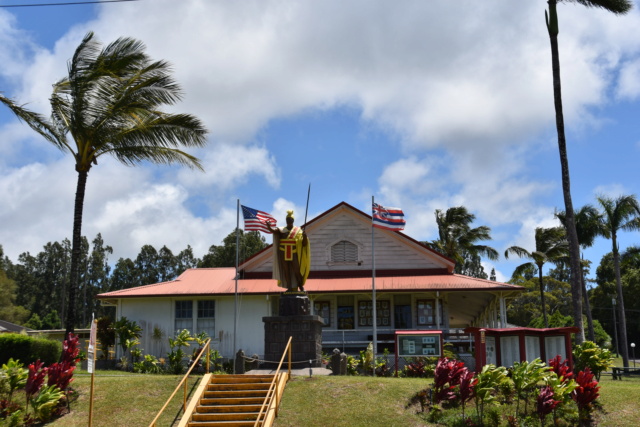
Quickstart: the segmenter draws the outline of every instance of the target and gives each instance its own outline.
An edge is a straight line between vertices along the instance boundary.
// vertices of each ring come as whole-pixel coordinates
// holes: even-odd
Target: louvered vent
[[[343,240],[335,244],[331,248],[331,262],[341,263],[346,262],[352,262],[354,263],[358,261],[358,247],[354,244],[348,241]]]

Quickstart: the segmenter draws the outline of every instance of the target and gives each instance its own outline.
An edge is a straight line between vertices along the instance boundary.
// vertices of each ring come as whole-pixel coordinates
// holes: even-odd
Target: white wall
[[[175,300],[194,300],[194,321],[197,316],[196,301],[203,298],[193,297],[171,298],[140,298],[120,300],[117,314],[118,318],[123,316],[130,320],[136,321],[143,329],[139,344],[146,354],[152,354],[157,357],[165,357],[169,349],[168,338],[174,336],[175,320]],[[239,296],[237,331],[238,329],[237,348],[242,350],[249,356],[255,354],[262,356],[264,352],[264,325],[261,318],[269,315],[269,302],[264,295],[258,296]],[[234,315],[235,297],[215,297],[216,305],[215,310],[216,324],[212,344],[224,357],[233,357]],[[154,328],[158,328],[162,333],[162,340],[153,339]],[[118,358],[121,351],[118,345]]]

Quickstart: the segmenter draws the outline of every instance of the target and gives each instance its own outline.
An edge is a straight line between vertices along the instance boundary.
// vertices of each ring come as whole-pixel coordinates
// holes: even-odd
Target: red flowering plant
[[[465,375],[468,370],[464,365],[464,363],[444,357],[438,360],[434,373],[434,399],[437,404],[443,401],[452,401],[456,399],[455,389],[460,383],[462,376]]]
[[[474,388],[478,380],[475,376],[475,373],[465,368],[465,371],[461,374],[458,389],[458,398],[462,406],[462,411],[463,419],[465,416],[465,407],[466,403],[474,397]]]
[[[48,369],[44,367],[42,362],[38,359],[37,361],[29,365],[28,370],[28,375],[26,384],[25,388],[25,392],[27,401],[27,406],[28,408],[28,403],[31,397],[38,393],[42,387]]]
[[[73,373],[76,367],[76,363],[80,360],[79,356],[78,337],[71,333],[63,343],[62,357],[60,362],[52,364],[48,369],[48,378],[47,385],[51,386],[55,385],[61,391],[68,395],[69,391],[68,389],[70,384],[73,380]]]
[[[554,399],[554,392],[552,388],[553,387],[545,386],[541,388],[539,393],[537,397],[537,413],[539,417],[541,422],[541,426],[544,427],[544,423],[546,416],[552,412],[561,402],[561,401]]]
[[[588,367],[584,371],[580,371],[577,376],[576,379],[577,386],[572,393],[571,396],[578,406],[579,414],[581,421],[588,421],[590,417],[593,406],[592,404],[599,396],[599,387],[598,382],[594,379],[594,375]]]
[[[558,377],[562,379],[563,382],[567,382],[573,377],[573,373],[568,363],[568,359],[564,359],[564,361],[561,361],[561,356],[557,354],[554,358],[549,360],[549,365],[554,373],[555,372]]]

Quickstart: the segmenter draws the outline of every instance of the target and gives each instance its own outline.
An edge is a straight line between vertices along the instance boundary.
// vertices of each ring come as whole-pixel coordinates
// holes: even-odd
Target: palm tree
[[[585,249],[592,246],[597,236],[601,236],[605,234],[604,226],[602,220],[602,216],[594,206],[587,204],[574,213],[575,222],[575,226],[579,243],[582,249]],[[593,326],[593,320],[586,288],[586,284],[584,276],[584,270],[582,267],[580,276],[581,284],[581,288],[587,317],[589,338],[590,341],[595,342],[595,332]],[[556,212],[556,216],[566,229],[566,215],[564,211]]]
[[[0,100],[33,129],[61,150],[73,155],[78,176],[74,210],[71,268],[66,322],[66,333],[72,332],[76,323],[75,302],[78,284],[83,208],[88,173],[102,155],[111,155],[124,164],[132,166],[145,161],[160,164],[176,163],[198,169],[202,168],[197,158],[179,149],[179,147],[202,147],[206,142],[206,131],[201,121],[192,115],[167,113],[158,109],[165,105],[172,105],[181,99],[182,94],[179,85],[172,79],[170,65],[164,61],[152,61],[145,52],[145,46],[139,41],[129,38],[120,38],[103,48],[90,31],[83,39],[69,62],[68,75],[53,85],[53,92],[50,99],[52,112],[50,121],[17,105],[14,101],[4,97]]]
[[[460,271],[467,257],[476,257],[482,255],[492,260],[498,260],[498,252],[490,246],[475,244],[479,241],[483,241],[492,240],[490,235],[491,229],[487,226],[482,226],[471,228],[471,224],[475,219],[475,215],[470,213],[464,206],[450,207],[445,213],[438,209],[435,212],[439,236],[438,240],[426,243],[429,247],[450,258],[456,262],[456,271]]]
[[[573,315],[574,323],[580,329],[575,339],[579,345],[584,339],[584,330],[582,324],[582,305],[580,279],[580,247],[576,230],[573,207],[571,199],[571,183],[569,177],[569,161],[567,157],[567,146],[564,131],[564,116],[562,110],[562,90],[560,82],[560,54],[558,50],[558,19],[557,4],[564,0],[547,0],[549,11],[545,13],[551,46],[551,66],[553,77],[553,98],[556,114],[556,127],[558,134],[558,149],[560,153],[560,165],[562,172],[562,193],[564,197],[564,209],[566,213],[566,222],[567,236],[569,240],[569,247],[571,271],[571,289],[573,308]],[[576,2],[587,7],[598,7],[617,14],[624,14],[631,9],[632,2],[628,0],[565,0]]]
[[[640,205],[634,195],[624,195],[614,199],[604,196],[597,197],[597,200],[600,205],[604,222],[605,237],[610,238],[612,242],[612,249],[617,291],[617,304],[619,313],[620,325],[620,343],[622,348],[623,366],[628,368],[629,364],[629,359],[627,343],[627,338],[626,321],[620,273],[620,257],[617,239],[617,235],[619,230],[631,231],[640,229]]]
[[[545,263],[550,262],[554,264],[559,264],[566,261],[568,253],[568,247],[564,228],[560,227],[545,228],[539,227],[535,229],[535,250],[530,252],[523,248],[518,246],[512,246],[505,250],[504,256],[508,259],[509,254],[514,254],[522,258],[527,258],[532,261],[519,265],[513,272],[512,279],[522,275],[527,272],[531,272],[537,268],[539,279],[541,303],[545,328],[549,327],[547,316],[543,277],[543,267]]]

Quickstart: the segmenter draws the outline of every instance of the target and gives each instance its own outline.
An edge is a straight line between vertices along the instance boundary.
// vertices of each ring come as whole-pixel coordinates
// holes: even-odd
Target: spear
[[[307,222],[308,207],[309,205],[310,189],[310,185],[309,183],[308,191],[306,207],[304,223],[303,224],[303,232]]]

